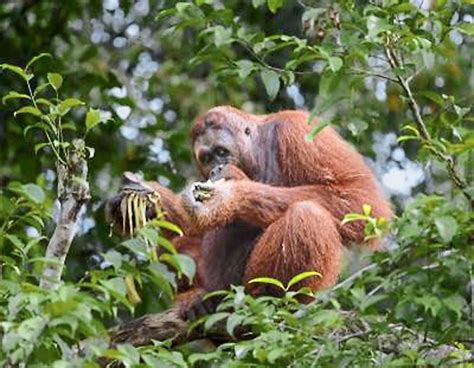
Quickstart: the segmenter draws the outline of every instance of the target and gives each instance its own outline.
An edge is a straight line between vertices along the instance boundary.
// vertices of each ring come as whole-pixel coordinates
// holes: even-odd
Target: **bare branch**
[[[264,68],[280,73],[287,72],[287,70],[273,66],[269,64],[253,50],[251,46],[243,40],[238,40],[239,44],[241,44],[254,58],[257,62],[261,64]],[[290,71],[296,75],[312,75],[319,74],[318,72],[314,71]]]
[[[340,288],[344,287],[349,284],[355,279],[359,278],[362,274],[370,270],[374,269],[378,266],[376,263],[372,263],[362,268],[353,274],[334,286],[331,290],[332,291],[336,290]]]
[[[382,73],[373,72],[359,69],[355,68],[351,68],[351,70],[353,74],[369,76],[377,77],[395,83],[399,84],[399,81],[396,79],[392,77]]]
[[[67,164],[60,162],[57,163],[58,184],[58,201],[60,206],[58,220],[55,230],[47,247],[46,254],[46,259],[51,262],[46,265],[40,282],[41,287],[52,289],[58,286],[60,281],[66,258],[73,239],[77,231],[77,226],[80,210],[90,197],[89,192],[89,186],[87,180],[87,162],[84,154],[85,148],[83,140],[73,140],[71,149]]]

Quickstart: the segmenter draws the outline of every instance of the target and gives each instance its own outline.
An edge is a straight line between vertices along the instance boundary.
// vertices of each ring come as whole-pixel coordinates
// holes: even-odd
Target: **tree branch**
[[[414,116],[415,123],[422,139],[422,143],[427,143],[431,145],[433,142],[432,138],[428,130],[421,114],[421,110],[415,98],[414,97],[409,84],[409,80],[404,78],[397,73],[396,77],[405,94],[408,99],[410,108]],[[465,181],[456,170],[454,158],[450,155],[442,152],[436,149],[429,150],[441,161],[445,162],[448,174],[454,183],[462,192],[469,202],[472,209],[474,206],[474,200],[471,195],[467,190],[467,184]],[[385,54],[392,70],[398,69],[401,65],[395,53],[391,48],[389,43],[387,41],[384,47]]]
[[[188,322],[181,318],[177,307],[157,314],[149,314],[129,322],[123,325],[118,326],[111,330],[111,342],[115,344],[127,342],[135,346],[142,346],[152,344],[152,340],[160,340],[158,341],[171,340],[176,343],[186,338],[188,330]]]
[[[352,281],[358,278],[363,274],[366,272],[376,268],[379,265],[375,263],[372,263],[362,268],[348,277],[331,288],[331,292],[351,284]]]
[[[56,288],[59,284],[67,255],[73,239],[77,231],[77,225],[80,211],[83,206],[90,198],[89,187],[87,180],[87,174],[88,170],[85,155],[85,146],[83,140],[73,140],[67,163],[57,162],[58,190],[59,213],[57,225],[46,250],[46,259],[51,262],[46,265],[40,282],[40,286],[49,289]]]
[[[392,77],[382,73],[373,72],[362,70],[355,68],[351,68],[351,72],[354,74],[359,75],[371,76],[376,77],[387,80],[388,81],[399,84],[399,81],[396,79]]]
[[[229,335],[226,328],[226,319],[221,320],[206,332],[199,328],[189,333],[190,323],[182,318],[176,307],[162,313],[146,315],[110,330],[111,342],[112,346],[123,343],[127,343],[137,346],[151,345],[153,340],[162,341],[167,340],[176,345],[197,340],[208,339],[219,342],[239,341],[257,337],[244,326],[239,326],[234,332],[234,336]],[[463,361],[470,361],[473,357],[472,353],[460,349],[450,344],[441,344],[431,339],[426,339],[420,334],[401,324],[390,324],[389,328],[391,332],[387,334],[378,334],[375,341],[381,343],[380,350],[386,353],[397,354],[406,349],[412,349],[417,350],[424,346],[423,357],[439,359],[449,359],[450,355],[454,353]],[[350,339],[357,338],[374,342],[371,336],[374,332],[363,319],[355,314],[351,318],[353,322],[358,320],[362,326],[351,327],[347,324],[337,328],[328,335],[321,336],[317,335],[312,337],[317,340],[328,337],[338,345],[345,343]],[[315,362],[319,357],[326,346],[322,345],[308,354],[315,355]],[[299,329],[285,324],[284,328],[298,332]],[[407,339],[406,332],[414,337]]]

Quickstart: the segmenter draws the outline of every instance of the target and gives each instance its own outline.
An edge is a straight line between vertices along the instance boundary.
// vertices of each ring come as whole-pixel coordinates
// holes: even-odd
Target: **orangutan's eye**
[[[226,148],[222,147],[217,147],[215,150],[215,154],[219,157],[223,158],[228,156],[230,152]]]

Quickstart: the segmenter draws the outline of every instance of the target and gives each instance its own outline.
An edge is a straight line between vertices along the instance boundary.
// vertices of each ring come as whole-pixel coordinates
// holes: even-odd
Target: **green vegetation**
[[[473,176],[474,160],[472,53],[473,9],[472,1],[290,1],[278,0],[116,1],[48,2],[20,0],[0,4],[1,49],[0,54],[0,192],[0,363],[4,366],[98,367],[100,357],[131,367],[192,366],[352,366],[473,366],[474,306],[473,262],[474,254]],[[387,238],[388,250],[368,255],[352,255],[337,286],[316,294],[316,302],[303,306],[297,299],[309,290],[288,291],[291,285],[265,277],[253,281],[279,285],[285,296],[251,298],[239,284],[219,293],[223,298],[216,312],[193,323],[193,328],[207,330],[222,322],[229,336],[244,334],[245,339],[230,340],[211,349],[198,349],[190,343],[173,346],[172,341],[157,341],[151,346],[137,348],[125,343],[110,347],[108,329],[134,317],[165,310],[172,304],[178,277],[194,278],[195,267],[189,257],[179,254],[162,235],[162,230],[180,231],[160,218],[144,225],[133,238],[124,240],[112,235],[104,216],[103,202],[117,191],[123,171],[142,171],[146,179],[157,180],[175,190],[198,176],[193,170],[187,135],[194,118],[209,107],[228,103],[256,113],[305,107],[322,120],[306,139],[314,139],[323,127],[332,124],[368,158],[394,202],[398,215]],[[360,214],[348,214],[344,221],[366,220],[366,239],[382,235],[388,227],[385,221],[371,217],[371,208],[365,205]],[[75,239],[60,249],[67,266],[50,256],[57,223],[73,226]],[[63,216],[68,204],[77,205],[74,217]],[[317,273],[308,273],[294,278],[318,277]]]

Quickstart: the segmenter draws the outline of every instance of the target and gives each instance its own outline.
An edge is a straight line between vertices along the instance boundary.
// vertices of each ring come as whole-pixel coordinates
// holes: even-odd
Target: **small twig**
[[[368,330],[360,331],[356,332],[351,334],[345,335],[336,340],[338,344],[339,342],[339,344],[348,340],[355,337],[361,337],[366,335],[371,332],[371,329],[366,329]]]
[[[390,76],[380,73],[367,71],[359,69],[353,68],[351,70],[353,74],[361,75],[372,76],[387,80],[388,81],[399,84],[398,80]]]
[[[298,4],[303,8],[306,9],[308,8],[308,4],[307,6],[302,0],[297,0]]]
[[[471,319],[470,324],[471,322],[471,330],[473,333],[471,336],[474,336],[474,281],[472,266],[469,268],[470,278],[470,285],[471,301],[470,305]]]
[[[67,164],[66,163],[61,156],[59,152],[60,151],[57,151],[51,138],[46,130],[44,130],[44,132],[48,140],[50,146],[54,154],[59,162],[63,164]],[[29,94],[34,106],[38,111],[39,109],[37,103],[30,84],[29,81],[26,81],[27,87]]]
[[[449,367],[450,366],[464,366],[464,364],[469,363],[474,363],[474,356],[471,355],[471,356],[465,359],[461,359],[453,361],[447,363]]]
[[[369,292],[367,295],[369,297],[375,294],[381,289],[385,286],[384,283],[382,283],[380,284]]]
[[[384,57],[380,55],[374,54],[375,55],[371,55],[370,54],[369,59],[371,58],[376,59],[382,61],[387,64],[389,64],[388,60]]]
[[[425,66],[420,67],[417,71],[416,69],[415,73],[410,76],[406,79],[407,83],[410,84],[413,79],[420,75],[420,74],[424,69],[425,71]]]
[[[273,66],[269,64],[262,58],[256,53],[254,51],[246,42],[242,40],[238,40],[238,43],[242,45],[256,60],[260,64],[267,69],[272,70],[279,73],[283,73],[288,72],[287,70]],[[290,71],[293,73],[297,75],[311,75],[320,74],[314,71]]]
[[[397,79],[408,99],[410,108],[414,116],[415,123],[422,139],[422,143],[427,143],[431,144],[433,141],[431,136],[427,129],[426,125],[421,114],[421,110],[415,98],[414,97],[408,81],[398,74]],[[436,149],[432,149],[431,152],[441,161],[445,162],[448,174],[454,183],[462,192],[469,202],[471,207],[474,207],[474,201],[467,189],[467,184],[458,173],[455,167],[455,162],[453,157]],[[395,53],[392,49],[388,40],[384,47],[385,54],[392,69],[398,69],[401,65]]]
[[[325,348],[324,344],[321,348],[319,348],[317,353],[314,359],[314,361],[311,367],[315,367],[317,365],[315,365],[319,360],[325,349]],[[311,352],[314,353],[314,352],[315,351]]]
[[[336,285],[330,290],[333,291],[341,288],[349,284],[355,279],[359,278],[362,274],[377,267],[379,265],[375,263],[372,263],[362,268]]]

